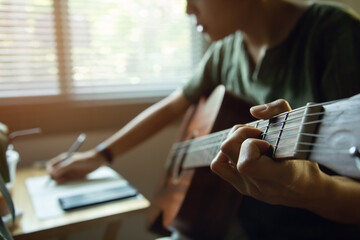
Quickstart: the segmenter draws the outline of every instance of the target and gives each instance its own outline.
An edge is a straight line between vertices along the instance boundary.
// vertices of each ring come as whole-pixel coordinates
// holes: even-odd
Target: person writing
[[[183,115],[190,105],[197,102],[203,96],[208,96],[216,86],[223,84],[230,92],[260,104],[264,104],[280,98],[285,99],[295,108],[300,107],[311,101],[321,102],[353,96],[360,91],[360,44],[360,24],[359,17],[349,10],[339,6],[311,3],[299,3],[283,0],[187,0],[187,14],[196,16],[197,24],[202,27],[203,31],[213,42],[200,63],[193,77],[183,87],[144,111],[108,139],[89,151],[76,153],[64,162],[61,155],[49,161],[47,168],[51,176],[59,182],[81,177],[101,166],[105,161],[109,162],[140,143]],[[275,202],[265,198],[256,200],[256,196],[244,199],[241,209],[240,220],[248,237],[254,239],[267,239],[271,238],[282,239],[314,239],[322,237],[350,236],[358,229],[351,225],[338,222],[355,223],[356,221],[345,221],[343,216],[338,218],[324,214],[327,210],[317,210],[283,202]],[[293,174],[301,174],[302,170],[310,172],[310,166],[306,163],[303,168],[294,168]],[[225,178],[223,169],[214,162],[213,170]],[[360,191],[359,183],[351,181],[354,190]],[[343,210],[348,211],[351,206],[344,206]],[[280,205],[272,205],[267,203],[275,203]],[[238,162],[231,158],[234,163]]]

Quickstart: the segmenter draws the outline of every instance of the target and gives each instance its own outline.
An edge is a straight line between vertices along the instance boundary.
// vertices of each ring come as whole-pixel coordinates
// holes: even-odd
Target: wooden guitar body
[[[151,231],[163,234],[176,230],[193,239],[221,239],[224,235],[239,206],[241,199],[241,195],[228,183],[221,179],[210,170],[209,166],[199,167],[191,169],[185,169],[181,166],[186,156],[187,146],[183,148],[177,148],[176,153],[171,153],[166,165],[165,173],[160,183],[154,200],[148,216],[148,226]],[[189,140],[203,136],[231,127],[236,124],[249,122],[254,119],[249,115],[249,109],[250,105],[228,93],[222,85],[214,90],[208,99],[201,99],[200,103],[188,111],[182,124],[180,132],[179,142]]]

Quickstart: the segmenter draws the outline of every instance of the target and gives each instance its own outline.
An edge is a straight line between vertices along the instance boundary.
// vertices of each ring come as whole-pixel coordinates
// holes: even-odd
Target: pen
[[[72,156],[73,153],[77,151],[82,144],[86,138],[86,134],[85,133],[81,133],[76,140],[72,145],[67,152],[67,154],[63,160],[60,162],[64,161]]]
[[[85,133],[81,133],[75,141],[71,146],[67,152],[65,157],[60,161],[59,160],[58,164],[66,160],[72,156],[74,152],[76,152],[82,144],[86,138],[86,134]],[[47,186],[48,184],[52,179],[50,176],[49,179],[46,183]]]

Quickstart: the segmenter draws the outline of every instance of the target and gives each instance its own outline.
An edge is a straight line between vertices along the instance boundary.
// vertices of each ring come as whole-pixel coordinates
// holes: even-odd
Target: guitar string
[[[347,101],[347,104],[351,104],[352,101],[357,102],[359,101],[359,99],[353,98],[348,98],[350,99],[336,100],[335,100],[323,103],[315,104],[310,105],[301,107],[287,112],[285,112],[275,116],[271,119],[279,118],[287,114],[291,115],[292,114],[298,114],[303,112],[308,108],[312,108],[320,106],[325,106],[334,103],[338,103],[342,101]],[[300,116],[299,118],[307,117],[310,116],[315,116],[319,115],[320,116],[324,114],[330,114],[327,112],[322,111],[317,113],[312,113]],[[269,120],[259,120],[254,122],[254,123],[259,122],[264,122],[266,125]],[[281,124],[284,122],[276,122],[278,123],[273,123],[276,124]],[[343,110],[338,110],[338,112],[343,112]],[[332,112],[330,113],[336,113],[334,112],[336,111]]]
[[[285,123],[287,124],[303,118],[304,117],[315,116],[319,116],[319,117],[326,114],[328,118],[329,117],[336,117],[337,115],[337,113],[336,112],[332,112],[331,114],[324,112],[319,112],[321,113],[317,113],[307,114],[303,116],[295,118],[291,118],[287,121],[285,121]],[[305,125],[309,125],[318,123],[322,123],[326,122],[322,120],[313,120],[315,121],[307,122],[303,123],[303,125],[292,126],[295,127],[300,127]],[[282,125],[284,122],[284,121],[280,121],[275,123],[270,123],[271,125],[271,127],[273,127],[277,125]],[[360,113],[360,111],[353,111],[351,112],[352,114],[356,113]],[[284,128],[284,130],[287,130],[289,128]],[[353,119],[347,121],[354,121]],[[339,112],[342,112],[340,109]],[[335,115],[336,116],[331,116],[331,115]],[[343,122],[347,122],[345,121],[343,120]],[[267,122],[268,120],[264,121]],[[266,128],[265,126],[264,129]],[[265,124],[267,124],[266,122]],[[260,127],[259,129],[261,129]],[[330,123],[330,120],[329,121]]]
[[[188,144],[205,144],[202,142],[205,142],[211,140],[217,140],[219,137],[219,135],[227,135],[230,133],[231,129],[226,129],[221,131],[213,133],[209,135],[202,136],[195,139],[188,140],[180,142],[177,143],[179,149],[184,147],[188,147]],[[311,113],[313,114],[302,115],[304,116],[293,118],[295,117],[290,117],[288,121],[286,121],[287,125],[284,126],[287,126],[283,129],[283,131],[294,130],[298,130],[299,127],[306,125],[310,125],[316,123],[323,123],[325,122],[320,120],[304,123],[302,125],[298,125],[290,127],[288,127],[288,125],[297,120],[302,119],[305,115],[305,117],[310,116],[316,116],[316,115],[320,116],[324,114],[325,113]],[[249,126],[256,125],[255,123],[260,122],[267,124],[268,120],[259,120],[257,121],[252,123],[244,124]],[[274,123],[270,123],[270,127],[274,129],[274,126],[279,125],[284,123],[284,121]],[[270,134],[276,133],[276,134],[280,131],[278,130],[267,131],[267,135],[272,135]],[[259,130],[263,130],[267,127],[258,127]],[[223,141],[224,139],[220,140]]]
[[[195,162],[193,160],[191,164],[184,164],[184,168],[189,168],[198,166],[207,165],[211,162],[216,155],[216,154],[220,149],[220,148],[219,144],[215,143],[214,144],[202,147],[204,148],[203,149],[199,148],[195,149],[197,150],[189,149],[187,153],[194,157],[194,153],[197,154],[195,153],[201,154],[201,158],[197,158]],[[301,149],[292,151],[293,156],[286,156],[289,157],[294,157],[296,153],[307,153],[318,154],[325,155],[323,154],[332,155],[349,155],[349,154],[348,150],[344,150],[343,148],[333,148],[329,149],[327,145],[323,144],[316,144],[305,142],[298,142],[299,145],[304,145],[317,146],[321,148],[317,150],[307,149]],[[204,152],[209,153],[209,149],[213,150],[211,154],[208,154],[204,157]],[[287,148],[287,146],[282,145],[283,148]],[[291,144],[286,144],[289,145],[293,145]]]
[[[190,146],[186,152],[188,154],[203,151],[208,151],[213,149],[217,149],[220,150],[221,145],[222,141],[215,141],[217,142],[213,142],[205,144],[199,144],[199,146],[195,146],[195,145]],[[304,142],[298,142],[297,141],[298,145],[302,145],[315,146],[321,147],[321,145],[312,143]],[[285,144],[282,143],[281,148],[283,148],[288,146],[292,146],[295,145],[291,143]],[[287,139],[288,138],[290,138],[292,136],[296,136],[299,134],[295,133],[297,134],[288,135]],[[271,140],[267,139],[265,140],[271,143]],[[312,136],[318,136],[320,135],[315,134]],[[286,140],[285,136],[282,140]],[[178,153],[180,149],[178,148],[177,148],[178,152],[177,150]],[[325,136],[320,136],[322,137],[327,137]]]
[[[348,98],[346,99],[334,100],[322,103],[313,103],[309,105],[307,105],[291,110],[287,112],[281,113],[275,116],[275,117],[280,116],[286,115],[288,113],[294,113],[305,110],[307,108],[312,108],[316,107],[329,105],[335,103],[340,103],[345,101],[348,103],[346,104],[351,104],[351,102],[358,102],[360,98]]]
[[[207,135],[199,137],[195,139],[193,139],[182,141],[177,143],[179,146],[188,144],[189,142],[198,141],[202,141],[203,139],[210,138],[216,138],[218,134],[219,135],[223,134],[224,132],[229,133],[231,129],[231,128],[223,130],[213,133],[210,134],[212,135]],[[274,117],[274,118],[278,118],[281,116],[286,114],[287,113],[298,114],[298,113],[302,114],[302,110],[306,109],[306,106],[299,108],[292,110],[288,112],[282,113]],[[249,125],[247,126],[256,125],[256,123],[263,123],[268,124],[266,123],[270,120],[258,120],[250,123],[244,124],[242,125]],[[289,119],[288,123],[293,121],[297,119],[303,118],[304,115],[301,115],[301,116],[297,118],[293,118]],[[323,103],[325,104],[315,104],[307,107],[314,107],[327,104],[327,103]],[[276,123],[272,123],[271,122],[272,126],[278,124],[282,124],[282,122],[278,122]],[[304,116],[314,116],[313,112],[312,114],[308,114]],[[314,113],[319,115],[324,114],[323,112],[319,113]],[[328,103],[332,103],[333,102],[328,102]]]
[[[349,155],[349,151],[348,151],[341,149],[335,151],[334,149],[328,150],[329,149],[325,150],[321,150],[323,151],[317,150],[298,150],[295,152],[302,153],[322,154],[335,155],[333,154],[342,155]]]
[[[309,153],[313,154],[330,155],[349,155],[349,152],[343,149],[332,149],[330,150],[328,149],[324,150],[298,150],[294,151],[294,155],[296,153]],[[208,156],[206,158],[202,153],[201,158],[197,158],[197,160],[195,163],[194,161],[190,164],[183,164],[184,168],[195,167],[200,165],[200,166],[205,164],[207,165],[213,160],[216,155],[217,154],[208,154]],[[293,158],[295,157],[290,157]]]
[[[321,115],[326,114],[323,112],[306,114],[305,116],[303,113],[305,112],[306,108],[309,108],[317,106],[324,105],[336,102],[340,102],[336,100],[327,103],[321,104],[314,104],[310,106],[306,106],[290,111],[292,114],[292,119],[286,122],[289,125],[290,122],[294,122],[298,119],[303,119],[304,117],[311,116]],[[201,141],[198,141],[197,145],[204,141],[210,142],[215,140],[220,134],[221,138],[221,142],[225,140],[229,134],[231,129],[226,129],[216,133],[211,133],[210,138],[209,135],[200,137]],[[331,150],[327,149],[323,151],[315,150],[296,150],[296,153],[311,153],[331,154],[350,154],[343,149],[336,149],[332,148]],[[194,144],[195,140],[199,140],[199,138],[177,143],[175,149],[176,153],[186,147],[188,152],[189,145]],[[251,126],[251,124],[258,127],[260,122],[264,123],[264,122],[273,128],[276,125],[282,124],[284,122],[279,122],[273,123],[269,120],[258,120],[258,121],[251,123],[245,125]],[[220,149],[219,141],[214,143],[213,142],[214,147],[208,144],[212,149],[213,153],[212,155],[208,154],[208,160],[212,160],[215,155]],[[303,123],[298,126],[292,126],[292,129],[298,130],[302,125],[308,125],[322,122],[321,123],[326,126],[326,122],[322,120]],[[315,137],[326,137],[328,136],[316,134],[302,133],[300,135]],[[278,132],[280,130],[274,130],[269,132],[268,131],[268,136]],[[330,112],[333,115],[343,111],[339,110]],[[290,112],[284,113],[276,116],[273,118],[279,118],[283,115],[287,114]],[[303,114],[295,118],[293,115],[296,114]],[[298,145],[305,144],[310,144],[308,143],[298,142]],[[330,115],[327,111],[327,117],[330,117]],[[207,151],[208,153],[210,149],[202,149]],[[298,135],[297,133],[292,135]],[[286,128],[289,130],[289,127]],[[356,99],[353,100],[356,101]],[[341,122],[344,123],[344,121]]]
[[[204,151],[211,149],[215,149],[220,148],[220,145],[216,143],[212,143],[212,144],[203,145],[203,146],[195,148],[188,148],[190,149],[186,152],[188,153],[192,153]],[[310,146],[312,147],[325,148],[330,151],[336,152],[344,150],[345,151],[343,148],[336,148],[328,149],[328,145],[324,144],[315,143],[303,142],[297,142],[298,145]],[[289,146],[293,146],[293,144],[292,143],[282,144],[281,148],[286,148]],[[298,152],[311,151],[309,150],[304,150],[300,149],[298,150],[294,150],[294,152]]]
[[[194,145],[198,144],[201,145],[205,145],[204,141],[205,142],[210,141],[212,140],[216,142],[223,142],[226,138],[229,133],[230,133],[231,129],[227,129],[219,132],[213,133],[209,135],[204,136],[194,139],[181,142],[177,143],[179,144],[178,146],[179,150],[181,148],[188,147],[188,144],[192,144]],[[298,125],[298,126],[289,127],[282,129],[285,130],[296,130],[302,125]],[[278,130],[273,130],[275,131],[271,131],[267,132],[267,135],[273,135],[275,132],[276,134],[280,131]],[[305,123],[308,124],[312,124],[322,122],[320,121],[316,121]],[[220,139],[219,141],[219,135],[226,135],[225,139]],[[259,130],[263,129],[265,128],[259,128]],[[271,124],[271,127],[273,127],[273,124]]]
[[[218,135],[222,135],[222,134],[226,133],[227,136],[231,129],[226,129],[215,133],[212,133],[209,135],[202,136],[195,139],[188,140],[180,142],[178,142],[179,146],[179,148],[183,147],[187,147],[187,144],[193,143],[197,144],[195,143],[204,144],[201,142],[214,139],[218,139]],[[257,121],[252,123],[246,124],[245,125],[251,126],[253,125],[257,125],[254,123],[259,122],[267,122],[264,124],[267,124],[268,120],[259,120]],[[303,116],[295,118],[289,118],[289,120],[287,122],[288,124],[296,120],[303,118]],[[281,122],[271,123],[270,124],[270,125],[272,129],[275,125],[279,124],[279,125],[283,123],[283,121],[279,121]],[[278,130],[274,131],[270,131],[266,133],[268,134],[272,134],[274,132],[278,133]],[[300,125],[296,126],[294,126],[293,129],[297,129]],[[282,130],[291,130],[289,129],[291,128],[287,127]],[[314,114],[309,114],[307,115],[304,116],[314,116]],[[312,124],[313,123],[309,122],[305,124],[302,125]],[[259,130],[265,129],[265,127],[263,128],[260,127]],[[321,115],[324,113],[319,113],[316,115]]]
[[[219,144],[217,142],[223,142],[226,138],[226,137],[220,140],[217,139],[218,135],[225,135],[227,136],[231,129],[227,129],[210,135],[204,136],[198,139],[189,140],[185,142],[181,142],[177,145],[177,149],[179,150],[184,147],[189,147],[188,144],[199,144],[203,146],[196,148],[192,147],[188,152],[202,151],[206,149],[215,147]],[[327,135],[301,133],[300,135],[316,137],[327,137]],[[316,120],[318,121],[306,122],[308,123],[303,123],[303,125],[308,125],[316,123],[323,123],[331,122],[330,120],[326,122],[322,120]],[[210,140],[216,140],[216,142],[212,145],[208,143],[206,145],[202,142],[206,141]],[[283,137],[282,139],[285,139],[294,136],[298,135],[298,133],[294,134],[287,134],[287,137]],[[297,130],[301,125],[289,128],[285,128],[282,130],[286,130],[293,129]],[[279,130],[275,130],[267,133],[268,136],[279,132]],[[313,116],[316,115],[320,115],[324,114],[324,112],[320,112],[322,113],[308,114],[309,115]],[[281,124],[278,122],[276,123],[271,123],[271,127],[272,127],[277,124]],[[274,139],[265,139],[270,142]],[[293,118],[288,121],[294,121],[295,119]],[[306,117],[308,115],[305,115],[300,118]],[[335,114],[337,112],[333,112],[331,113]],[[300,144],[305,144],[303,143],[297,143]]]
[[[210,154],[209,150],[204,147],[204,149],[197,149],[196,151],[188,150],[190,151],[186,152],[192,156],[192,160],[191,163],[184,164],[184,168],[189,168],[199,166],[207,165],[213,160],[216,155],[216,153],[220,150],[220,146],[218,144],[214,144],[209,148],[212,149],[211,153]],[[349,155],[349,151],[342,149],[344,148],[336,148],[328,149],[328,146],[327,146],[323,144],[312,144],[304,142],[299,142],[298,144],[310,145],[315,146],[315,145],[320,147],[320,149],[316,150],[309,149],[305,150],[299,149],[301,150],[296,150],[292,151],[292,156],[289,155],[285,157],[287,158],[288,157],[295,158],[295,154],[298,153],[305,153],[318,154],[325,155],[323,154],[332,155]],[[194,160],[194,156],[196,156],[196,153],[201,154],[201,158],[196,158],[196,161],[192,161]],[[208,153],[208,154],[204,156],[204,153]],[[286,145],[282,147],[286,148]]]
[[[332,155],[332,156],[336,155],[340,156],[338,155],[344,156],[349,155],[349,152],[342,149],[340,150],[334,151],[336,150],[299,150],[295,151],[298,153],[302,153],[321,154],[321,156],[328,155]],[[185,169],[201,166],[208,166],[212,161],[216,155],[214,154],[212,155],[208,155],[208,157],[204,157],[202,154],[201,158],[197,158],[197,160],[196,162],[186,163],[183,164],[183,168]]]
[[[192,158],[192,164],[187,163],[189,164],[184,163],[184,167],[192,167],[197,166],[208,165],[213,159],[219,151],[220,150],[220,146],[219,144],[215,144],[212,146],[206,146],[211,148],[209,152],[209,148],[205,149],[205,146],[201,153],[198,151],[202,149],[197,149],[197,151],[193,151],[191,150],[187,152]],[[323,150],[320,149],[316,150],[311,149],[303,150],[294,150],[287,153],[286,158],[288,157],[295,158],[296,154],[299,153],[305,153],[318,154],[325,155],[323,154],[332,155],[349,155],[349,152],[343,149],[344,148],[335,149],[333,148],[329,150],[327,146],[322,146]],[[196,159],[195,163],[195,165],[193,160],[196,155],[201,155],[201,157]],[[289,144],[289,148],[294,146]],[[301,142],[298,144],[308,144],[306,143],[301,143]],[[283,145],[282,145],[282,147],[287,147]],[[203,154],[206,153],[206,155]]]
[[[322,120],[317,120],[304,123],[300,124],[302,125],[297,125],[289,127],[288,128],[285,124],[286,127],[281,130],[286,131],[293,130],[297,130],[300,128],[298,127],[309,125],[321,123],[324,124],[333,122],[332,121],[332,119],[328,119],[327,121]],[[218,134],[214,133],[196,139],[190,140],[195,142],[208,141],[208,139],[218,138],[218,136],[216,135],[223,134],[223,132],[229,133],[231,129],[227,129],[220,132]],[[320,113],[314,113],[305,115],[299,118],[291,118],[287,121],[286,122],[288,125],[292,122],[301,118],[309,116],[316,116],[316,115],[320,116],[326,113],[322,112]],[[284,123],[284,121],[274,123],[270,123],[270,128],[274,128],[275,125],[279,125]],[[269,131],[265,134],[270,135],[271,135],[275,133],[278,134],[280,130],[271,130],[273,131]],[[263,130],[267,127],[258,127],[259,130]],[[320,137],[322,136],[316,135],[312,135],[311,136],[315,137]],[[327,113],[327,117],[331,117],[331,115],[332,114]],[[336,112],[333,112],[332,115],[336,115],[335,119],[337,115]],[[307,133],[302,133],[303,135],[307,135]],[[353,118],[352,120],[348,120],[350,121],[354,121]],[[344,120],[341,122],[346,123]],[[248,124],[251,126],[252,123]]]
[[[327,119],[327,121],[322,120],[318,120],[310,122],[305,123],[296,127],[286,128],[286,130],[296,130],[300,127],[306,125],[316,124],[320,123],[323,125],[321,126],[326,126],[326,124],[330,124],[333,122],[332,119]],[[294,134],[289,134],[285,135],[288,137],[282,137],[282,139],[287,139],[290,137],[292,137],[299,134],[300,135],[305,136],[322,138],[331,136],[328,134],[320,134],[302,133],[292,133]],[[266,140],[270,141],[273,141],[277,139],[277,133],[281,130],[275,130],[270,132],[269,133],[268,131],[267,136],[272,135],[275,137],[270,139],[269,138]],[[342,121],[342,124],[344,124],[348,122],[352,122],[356,120],[353,119],[351,120],[346,121]],[[360,118],[359,119],[360,121]]]

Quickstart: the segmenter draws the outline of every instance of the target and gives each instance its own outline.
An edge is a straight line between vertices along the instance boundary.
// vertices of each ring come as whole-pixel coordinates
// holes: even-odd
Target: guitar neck
[[[294,158],[294,149],[296,145],[299,130],[306,108],[302,108],[294,111],[281,114],[269,120],[258,120],[244,125],[259,128],[262,132],[260,137],[261,139],[269,142],[274,148],[273,157],[279,159]],[[188,141],[179,143],[177,147],[178,151],[181,149],[186,155],[184,159],[183,168],[191,168],[209,166],[212,160],[220,150],[221,145],[230,133],[231,129],[228,129]]]
[[[360,104],[360,95],[356,98],[351,98],[346,100],[326,103],[322,104],[308,104],[307,106],[284,113],[267,120],[259,120],[245,125],[260,129],[262,132],[261,139],[269,142],[274,147],[273,158],[278,160],[285,159],[305,159],[315,161],[343,175],[356,178],[360,178],[360,165],[359,152],[360,140],[353,130],[354,125],[349,125],[349,122],[354,123],[359,132],[360,128],[356,121],[358,115],[354,115],[354,104]],[[182,154],[181,158],[183,158],[182,169],[186,169],[209,166],[213,159],[220,150],[221,145],[227,137],[231,129],[227,129],[222,131],[214,133],[191,140],[183,142],[177,143],[174,148],[175,154]],[[329,147],[336,147],[337,151],[329,151]]]

